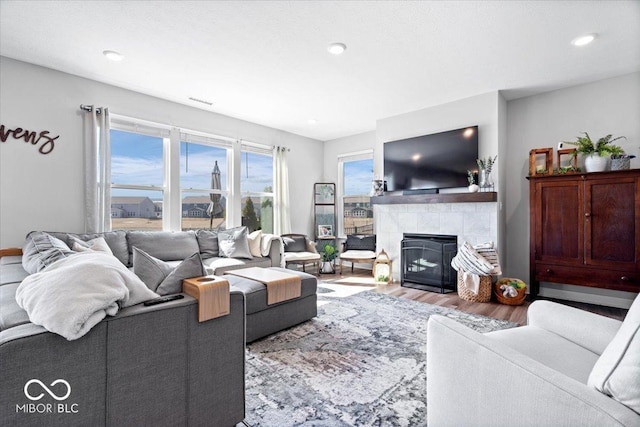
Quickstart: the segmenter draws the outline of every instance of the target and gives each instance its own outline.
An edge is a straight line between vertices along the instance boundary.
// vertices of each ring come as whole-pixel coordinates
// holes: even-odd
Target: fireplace
[[[449,235],[442,235],[405,233],[401,242],[401,286],[442,293],[455,291],[457,279],[456,271],[451,266],[451,259],[457,254],[457,236]]]

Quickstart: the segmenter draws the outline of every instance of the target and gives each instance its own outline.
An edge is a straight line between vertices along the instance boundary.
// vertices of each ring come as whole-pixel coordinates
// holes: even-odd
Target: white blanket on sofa
[[[107,315],[115,315],[121,307],[127,307],[157,297],[134,273],[129,270],[114,256],[98,252],[82,252],[57,261],[38,273],[32,274],[23,280],[16,292],[16,301],[28,314],[32,323],[40,325],[51,332],[61,335],[68,340],[74,340],[80,338]]]

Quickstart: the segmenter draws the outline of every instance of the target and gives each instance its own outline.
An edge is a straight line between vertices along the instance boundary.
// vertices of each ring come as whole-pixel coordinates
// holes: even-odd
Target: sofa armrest
[[[283,244],[281,240],[276,239],[272,239],[270,243],[269,252],[268,256],[271,260],[271,267],[280,267],[282,262]]]
[[[433,427],[446,426],[514,426],[613,426],[636,425],[640,420],[640,416],[628,408],[591,388],[552,369],[503,344],[476,332],[450,319],[440,316],[431,316],[428,322],[427,361],[427,389],[428,425]]]
[[[549,301],[539,300],[531,304],[527,313],[529,325],[536,326],[556,334],[593,352],[600,355],[616,334],[622,323],[617,320],[568,306]]]

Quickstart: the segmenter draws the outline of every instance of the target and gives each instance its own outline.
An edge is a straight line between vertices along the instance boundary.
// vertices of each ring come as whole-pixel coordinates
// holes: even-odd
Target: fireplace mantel
[[[497,202],[497,192],[476,192],[474,193],[453,193],[431,194],[397,195],[393,195],[375,196],[370,198],[372,205],[403,204],[445,203],[458,203],[481,202]]]

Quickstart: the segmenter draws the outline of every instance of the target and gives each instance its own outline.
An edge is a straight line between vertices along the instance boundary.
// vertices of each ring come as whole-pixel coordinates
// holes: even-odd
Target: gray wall
[[[84,226],[83,177],[83,122],[79,109],[79,104],[92,104],[109,107],[113,113],[271,145],[283,145],[289,147],[290,194],[292,202],[292,228],[294,232],[311,233],[313,229],[312,216],[313,208],[311,195],[314,182],[320,181],[323,175],[323,146],[322,142],[252,123],[183,105],[0,56],[0,123],[11,129],[18,127],[39,132],[46,129],[54,136],[60,136],[53,151],[47,155],[38,154],[38,147],[10,138],[0,146],[0,247],[21,246],[26,233],[31,230],[59,230],[81,232]]]
[[[506,174],[509,178],[506,187],[507,262],[509,266],[508,274],[527,279],[529,272],[529,199],[528,182],[525,178],[528,174],[528,153],[532,148],[557,147],[557,142],[574,140],[583,131],[587,131],[594,139],[608,134],[627,136],[627,141],[618,141],[628,154],[640,155],[640,72],[519,99],[508,102],[507,155]],[[626,307],[633,294],[572,286],[547,284],[542,286],[541,295]],[[632,161],[632,168],[640,168],[640,158]]]

